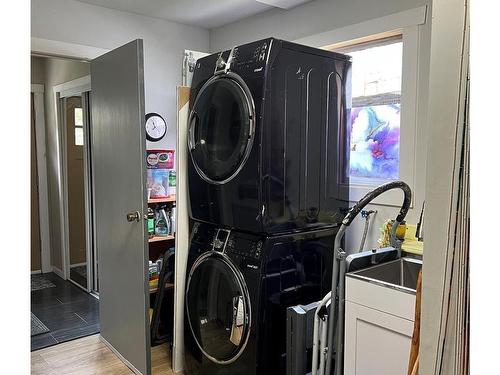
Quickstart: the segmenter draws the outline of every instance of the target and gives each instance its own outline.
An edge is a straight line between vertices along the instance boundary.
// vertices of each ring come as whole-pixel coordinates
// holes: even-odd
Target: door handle
[[[139,222],[140,220],[141,214],[137,211],[134,212],[128,213],[126,216],[128,222],[132,222],[135,221]]]

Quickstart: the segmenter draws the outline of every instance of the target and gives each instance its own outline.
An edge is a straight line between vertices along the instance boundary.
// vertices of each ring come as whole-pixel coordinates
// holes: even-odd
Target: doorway
[[[87,213],[91,205],[88,173],[87,150],[82,146],[86,143],[90,94],[90,79],[83,78],[89,74],[89,66],[86,62],[47,56],[32,56],[32,95],[31,99],[32,127],[31,151],[32,155],[32,211],[40,214],[31,216],[32,245],[31,284],[31,349],[36,350],[100,332],[99,300],[89,292],[95,289],[87,269],[87,264],[94,261],[87,256],[88,247],[93,244],[87,228],[93,229],[88,223],[91,218]],[[71,238],[72,250],[65,255],[65,238]],[[67,192],[70,199],[68,215],[64,214],[64,203]],[[71,226],[71,236],[64,235]],[[80,85],[67,84],[76,80]],[[80,84],[88,80],[89,86]],[[68,131],[71,124],[72,134]],[[66,224],[68,217],[71,225]]]
[[[88,292],[98,294],[97,254],[93,239],[92,184],[90,133],[90,91],[85,91],[77,94],[61,95],[60,99],[62,134],[63,134],[65,186],[66,236],[67,240],[65,249],[66,267],[66,273],[69,280]]]

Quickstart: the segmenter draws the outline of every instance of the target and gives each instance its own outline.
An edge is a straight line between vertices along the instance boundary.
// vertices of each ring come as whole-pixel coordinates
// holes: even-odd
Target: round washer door
[[[206,82],[197,95],[189,120],[189,148],[194,165],[199,175],[208,182],[218,184],[226,183],[236,176],[248,158],[253,142],[255,127],[255,111],[253,101],[249,89],[240,77],[232,73],[226,73],[212,78]]]
[[[215,363],[226,364],[233,362],[241,355],[247,343],[251,324],[250,305],[246,284],[240,272],[225,255],[214,252],[204,253],[196,262],[191,269],[187,284],[186,299],[188,320],[194,338],[203,354]]]

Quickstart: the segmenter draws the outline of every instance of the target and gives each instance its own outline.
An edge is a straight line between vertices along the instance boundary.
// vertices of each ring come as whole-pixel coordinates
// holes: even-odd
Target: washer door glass
[[[244,83],[238,82],[229,76],[222,76],[215,78],[202,87],[195,101],[190,117],[190,150],[193,161],[201,177],[210,182],[223,183],[228,181],[235,176],[248,157],[253,140],[254,126],[254,110],[250,94]]]
[[[212,255],[194,264],[189,280],[186,298],[189,323],[196,342],[204,354],[213,361],[217,363],[229,363],[235,360],[241,353],[245,347],[249,330],[250,317],[249,312],[249,302],[244,281],[237,273],[236,268],[220,256]]]

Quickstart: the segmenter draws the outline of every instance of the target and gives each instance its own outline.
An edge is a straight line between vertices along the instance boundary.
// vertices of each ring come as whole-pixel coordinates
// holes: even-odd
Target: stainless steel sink
[[[418,276],[419,272],[422,267],[422,261],[417,259],[409,258],[402,258],[377,265],[361,270],[349,273],[345,276],[356,278],[384,286],[401,290],[407,292],[415,294]]]

